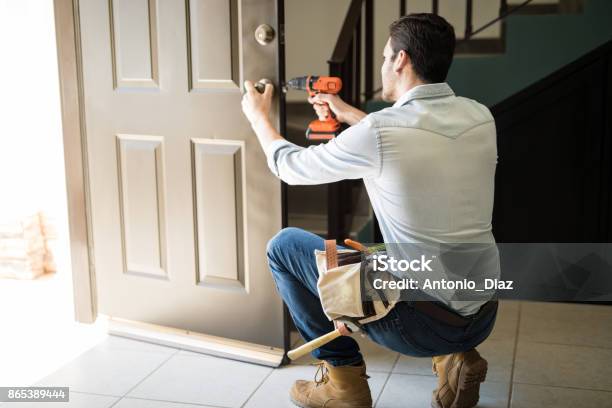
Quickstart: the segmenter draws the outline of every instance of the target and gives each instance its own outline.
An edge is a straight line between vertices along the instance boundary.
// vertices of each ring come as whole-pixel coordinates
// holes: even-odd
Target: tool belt
[[[400,296],[399,290],[393,291],[379,292],[380,300],[365,300],[364,294],[366,290],[372,290],[374,284],[367,278],[371,277],[363,269],[367,263],[363,261],[363,255],[360,251],[345,249],[338,249],[335,240],[325,240],[325,251],[316,250],[315,255],[319,276],[317,283],[317,288],[324,312],[329,319],[351,323],[361,329],[361,325],[378,320],[386,316],[399,300]],[[469,316],[463,316],[449,309],[440,302],[428,297],[423,300],[410,301],[411,305],[418,311],[434,319],[451,326],[464,327],[488,312],[493,308],[497,308],[497,301],[493,300],[486,302],[477,313]]]
[[[478,312],[472,315],[467,316],[463,316],[455,312],[448,309],[439,302],[437,301],[416,301],[412,302],[412,306],[418,311],[434,319],[451,326],[460,327],[464,327],[488,313],[489,311],[498,307],[498,300],[490,300],[481,306]]]
[[[337,249],[335,240],[325,240],[325,251],[316,250],[315,255],[319,276],[317,287],[323,310],[329,320],[335,320],[349,322],[360,328],[364,324],[383,318],[394,306],[397,300],[384,298],[380,300],[364,300],[365,285],[372,283],[360,278],[364,274],[362,269],[365,264],[362,260],[362,253],[358,251],[345,249]]]

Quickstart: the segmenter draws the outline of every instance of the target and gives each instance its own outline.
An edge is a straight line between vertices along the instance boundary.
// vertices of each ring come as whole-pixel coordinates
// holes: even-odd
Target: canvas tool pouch
[[[359,251],[337,248],[335,240],[325,240],[325,251],[315,250],[315,256],[319,275],[317,287],[323,310],[329,320],[347,321],[359,326],[382,318],[390,311],[397,302],[393,299],[365,300],[362,294],[365,289],[365,285],[371,285],[366,276],[361,280],[363,263],[359,260],[359,256],[354,256],[354,262],[339,265],[338,255],[350,253],[358,255]]]

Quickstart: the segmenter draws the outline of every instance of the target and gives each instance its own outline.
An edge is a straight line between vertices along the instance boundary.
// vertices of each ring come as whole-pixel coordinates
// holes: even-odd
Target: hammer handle
[[[309,353],[323,345],[328,343],[333,340],[343,335],[342,334],[340,328],[335,330],[317,338],[312,340],[297,348],[289,351],[287,354],[288,358],[292,360],[295,360]]]

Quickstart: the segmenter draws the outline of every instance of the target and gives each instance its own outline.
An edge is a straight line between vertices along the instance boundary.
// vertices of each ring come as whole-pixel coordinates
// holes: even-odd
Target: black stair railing
[[[473,18],[473,1],[471,0],[466,0],[466,7],[465,30],[464,39],[468,39],[472,36],[473,28],[472,22]]]
[[[515,6],[511,8],[508,7],[507,0],[500,0],[500,9],[499,16],[485,24],[476,30],[470,32],[469,36],[466,36],[466,40],[481,32],[498,22],[502,21],[503,22],[505,18],[519,10],[533,1],[534,0],[526,0],[522,3]],[[471,9],[471,0],[468,0]]]
[[[373,90],[374,68],[373,40],[374,32],[374,0],[352,0],[349,6],[333,51],[332,55],[328,61],[330,75],[341,77],[343,81],[343,88],[340,95],[344,100],[354,106],[362,107],[382,89]],[[354,181],[349,180],[328,184],[328,201],[327,236],[331,239],[342,239],[348,236],[351,222],[353,207],[353,189],[359,184]],[[473,30],[473,0],[466,0],[465,21],[465,29],[464,38],[460,41],[466,41],[498,22],[503,22],[506,17],[532,2],[532,0],[527,0],[513,7],[508,6],[507,0],[500,0],[499,15],[495,18],[477,29]],[[399,0],[400,15],[405,15],[409,11],[408,0]],[[374,220],[374,235],[372,239],[379,243],[382,238],[376,220]],[[439,14],[439,0],[432,0],[431,12]],[[362,83],[365,89],[361,93]],[[362,73],[362,57],[364,69]]]
[[[363,96],[367,100],[373,98],[373,59],[374,11],[373,0],[352,0],[350,4],[333,51],[332,55],[328,61],[330,75],[342,78],[343,86],[340,95],[346,102],[354,106],[362,107],[362,81],[364,86]],[[353,190],[361,183],[351,180],[328,184],[328,205],[327,234],[329,239],[341,239],[348,237],[353,211]],[[363,47],[362,53],[362,25],[364,30]],[[362,56],[363,58],[364,68],[362,73]]]
[[[468,40],[477,34],[483,31],[498,22],[503,21],[506,17],[532,2],[534,0],[527,0],[509,9],[507,0],[500,0],[499,16],[485,24],[481,27],[473,31],[473,0],[466,0],[465,34],[463,40]],[[400,17],[408,13],[408,0],[399,0]],[[439,13],[439,0],[432,0],[432,13],[437,14]]]

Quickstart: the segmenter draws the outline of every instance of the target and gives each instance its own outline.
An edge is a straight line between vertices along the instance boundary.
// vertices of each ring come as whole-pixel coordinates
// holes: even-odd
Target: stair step
[[[501,54],[505,53],[506,39],[506,34],[503,25],[500,32],[500,37],[494,38],[474,38],[467,40],[457,38],[455,53],[462,56]],[[542,15],[575,14],[583,12],[584,0],[560,0],[559,2],[553,3],[528,4],[519,8],[511,13],[511,15],[534,16]],[[509,5],[509,11],[521,4],[520,3]]]

